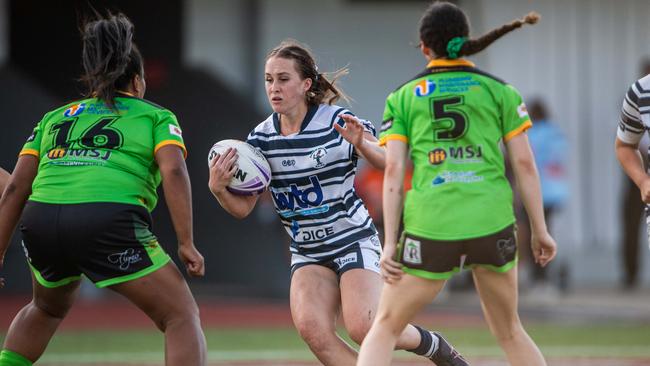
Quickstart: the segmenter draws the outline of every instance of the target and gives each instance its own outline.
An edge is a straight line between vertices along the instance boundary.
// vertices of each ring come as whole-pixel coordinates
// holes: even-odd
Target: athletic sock
[[[438,337],[426,330],[416,325],[413,326],[419,331],[421,338],[420,344],[414,349],[408,351],[428,358],[432,356],[438,349],[439,341]]]
[[[27,359],[21,355],[17,353],[7,350],[2,350],[0,353],[0,366],[33,366],[32,362]]]

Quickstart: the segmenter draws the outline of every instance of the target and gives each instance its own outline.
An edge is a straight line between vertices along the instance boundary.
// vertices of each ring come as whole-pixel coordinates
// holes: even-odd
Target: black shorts
[[[149,212],[141,206],[117,203],[49,204],[29,201],[24,208],[20,224],[25,252],[30,266],[37,281],[45,287],[52,288],[59,287],[80,279],[82,274],[92,281],[98,287],[104,287],[140,278],[160,268],[169,262],[170,258],[160,246],[157,239],[150,230],[152,222]]]
[[[398,246],[397,259],[403,266],[404,272],[420,277],[431,279],[450,279],[453,274],[458,272],[464,267],[471,268],[475,266],[482,266],[497,272],[506,272],[517,264],[517,246],[515,225],[511,225],[498,232],[484,237],[452,241],[443,241],[431,240],[404,233],[403,237]]]

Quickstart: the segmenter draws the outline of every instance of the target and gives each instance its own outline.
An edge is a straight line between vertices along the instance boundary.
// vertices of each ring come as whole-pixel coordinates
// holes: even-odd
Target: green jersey
[[[385,144],[387,140],[395,139],[408,143],[414,167],[411,190],[407,194],[404,211],[404,229],[410,234],[434,240],[457,240],[485,236],[496,232],[513,223],[512,190],[505,176],[504,160],[500,141],[506,142],[532,125],[521,96],[513,87],[475,68],[471,61],[460,60],[434,60],[428,66],[427,70],[392,93],[387,98],[379,143]]]
[[[156,151],[162,147],[170,144],[178,146],[186,153],[181,131],[175,115],[168,110],[139,98],[120,96],[115,99],[115,109],[111,109],[100,100],[95,98],[74,102],[47,113],[37,125],[19,155],[30,154],[39,158],[38,172],[33,184],[30,200],[46,203],[67,204],[98,202],[111,202],[132,204],[144,206],[150,211],[155,207],[158,199],[156,190],[162,179],[154,156]]]

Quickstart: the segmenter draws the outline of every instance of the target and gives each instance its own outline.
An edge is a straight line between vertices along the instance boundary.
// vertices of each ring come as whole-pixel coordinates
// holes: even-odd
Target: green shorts
[[[97,287],[105,287],[140,278],[164,266],[171,260],[150,230],[152,223],[150,214],[145,208],[135,205],[111,203],[52,204],[29,201],[23,211],[20,224],[23,240],[23,245],[29,264],[36,279],[42,286],[50,288],[60,287],[80,279],[82,274],[92,281]]]
[[[402,263],[405,272],[415,276],[430,279],[448,279],[463,268],[470,268],[477,266],[485,267],[497,272],[506,272],[515,266],[517,262],[517,246],[515,225],[511,225],[496,233],[483,237],[453,241],[440,241],[427,239],[404,233],[398,247],[396,260]]]

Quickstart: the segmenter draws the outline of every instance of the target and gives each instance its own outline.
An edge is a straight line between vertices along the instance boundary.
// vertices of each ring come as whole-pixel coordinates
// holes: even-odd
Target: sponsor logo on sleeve
[[[170,124],[169,126],[170,134],[173,135],[180,137],[182,137],[182,130],[178,126]]]
[[[520,118],[523,118],[528,116],[528,112],[525,104],[523,103],[521,103],[517,108],[517,112]]]

